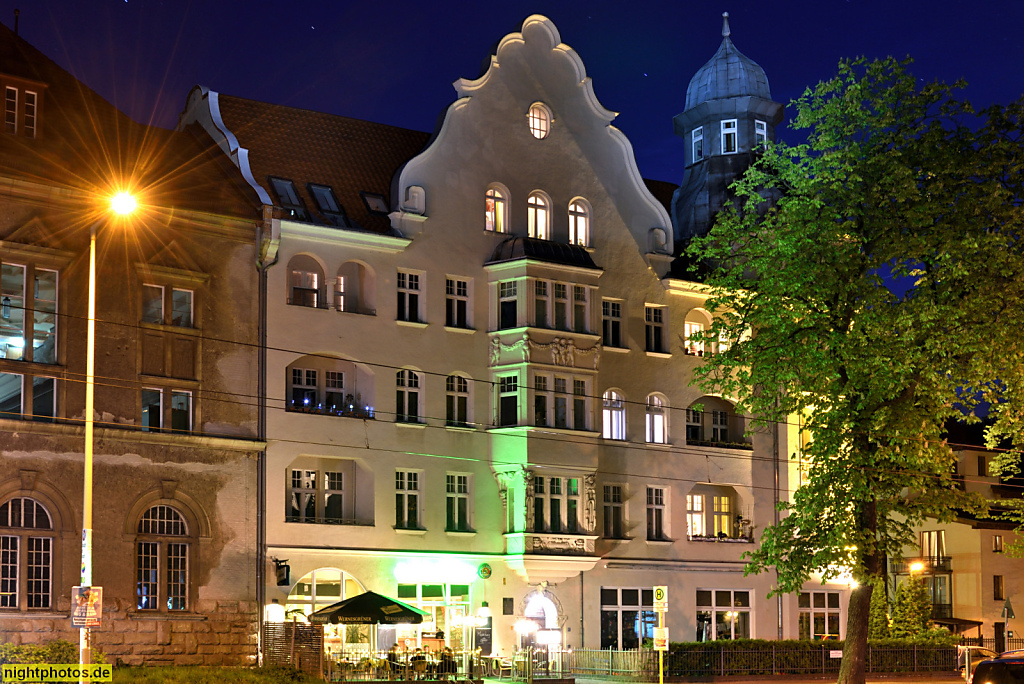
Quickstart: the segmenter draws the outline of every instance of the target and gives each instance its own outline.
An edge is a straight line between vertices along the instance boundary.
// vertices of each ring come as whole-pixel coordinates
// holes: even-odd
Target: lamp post
[[[83,592],[87,592],[92,585],[92,503],[93,481],[94,416],[95,317],[96,297],[96,230],[105,219],[99,219],[90,225],[87,337],[84,455],[83,498],[83,515],[80,582]],[[135,211],[136,201],[132,195],[122,192],[111,198],[110,209],[119,215],[127,215]],[[80,627],[79,664],[91,664],[91,638],[89,625],[85,624]]]

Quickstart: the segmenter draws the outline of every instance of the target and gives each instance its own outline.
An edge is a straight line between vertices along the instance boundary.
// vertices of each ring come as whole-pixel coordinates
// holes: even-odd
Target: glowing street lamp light
[[[911,574],[922,572],[924,569],[924,565],[921,561],[916,561],[911,564],[909,568]]]
[[[104,219],[93,221],[90,227],[87,339],[85,414],[84,474],[83,489],[83,516],[80,583],[83,588],[92,587],[92,504],[93,482],[94,418],[96,284],[96,231]],[[133,212],[137,205],[135,198],[130,194],[123,191],[111,198],[110,209],[124,217]],[[83,625],[80,629],[80,665],[91,664],[91,638],[89,625]]]

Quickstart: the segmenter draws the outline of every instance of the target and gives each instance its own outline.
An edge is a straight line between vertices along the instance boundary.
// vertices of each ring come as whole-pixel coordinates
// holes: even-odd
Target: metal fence
[[[981,647],[996,650],[996,638],[973,638],[965,637],[963,640],[964,645]],[[1005,650],[1013,650],[1024,649],[1024,638],[1016,637],[1012,638],[1005,638]]]

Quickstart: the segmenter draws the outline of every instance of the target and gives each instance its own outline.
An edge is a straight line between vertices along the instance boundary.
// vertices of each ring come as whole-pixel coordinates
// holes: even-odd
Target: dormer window
[[[8,86],[5,90],[5,131],[12,134],[17,134],[18,89]]]
[[[695,162],[703,159],[703,127],[701,126],[693,130],[691,135],[692,145],[692,161]]]
[[[767,142],[767,127],[765,121],[755,120],[755,145],[760,145]]]
[[[309,216],[308,211],[298,194],[294,184],[291,180],[271,177],[269,180],[281,206],[288,212],[290,218],[298,220],[308,220]]]
[[[36,138],[36,123],[37,93],[30,91],[25,91],[24,115],[23,122],[23,132],[26,137]]]
[[[341,227],[347,227],[348,223],[346,213],[334,194],[333,189],[329,186],[310,183],[307,187],[317,206],[318,211],[327,221],[333,225]]]
[[[40,83],[18,79],[6,76],[0,76],[0,87],[3,99],[3,131],[8,134],[34,138],[38,137],[42,102],[42,94],[46,86]]]
[[[722,120],[721,126],[722,154],[732,154],[737,152],[737,119]]]
[[[360,192],[360,194],[363,199],[367,209],[371,214],[380,215],[388,215],[390,211],[388,202],[383,195],[374,193]]]
[[[547,137],[550,131],[550,126],[552,117],[550,109],[542,103],[537,102],[531,105],[528,114],[528,123],[531,134],[538,139],[543,139]]]

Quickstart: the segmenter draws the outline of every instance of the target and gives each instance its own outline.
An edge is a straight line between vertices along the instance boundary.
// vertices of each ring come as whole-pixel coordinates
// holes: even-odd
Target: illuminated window
[[[613,390],[607,390],[602,397],[603,404],[602,417],[602,436],[607,439],[626,440],[626,429],[625,400],[623,395]]]
[[[290,469],[290,484],[288,494],[288,505],[285,522],[320,523],[343,523],[345,518],[344,509],[345,472],[338,470],[322,470]]]
[[[697,618],[697,641],[744,639],[751,639],[750,600],[750,591],[716,590],[697,589],[696,594]]]
[[[704,496],[700,494],[686,494],[687,511],[686,515],[687,535],[690,538],[707,536],[707,528],[705,515]]]
[[[703,148],[703,127],[698,127],[691,132],[692,156],[692,162],[700,161],[704,157]]]
[[[35,499],[23,497],[9,499],[0,505],[0,608],[21,609],[45,609],[51,607],[55,526],[47,509]]]
[[[646,433],[646,442],[654,444],[668,444],[668,433],[666,404],[665,399],[661,396],[656,394],[652,394],[648,396],[645,413]]]
[[[180,512],[171,506],[161,504],[150,507],[140,518],[137,528],[136,547],[136,608],[140,610],[165,610],[172,611],[185,610],[188,606],[189,562],[190,543],[188,525]]]
[[[303,254],[294,256],[289,262],[288,271],[288,304],[312,308],[326,308],[326,295],[320,291],[325,284],[325,275],[320,265],[313,257]]]
[[[685,321],[684,326],[685,350],[687,355],[703,356],[705,351],[705,344],[703,336],[705,328],[704,323],[697,321]]]
[[[569,243],[572,244],[586,247],[590,245],[590,212],[588,206],[580,199],[576,199],[571,202],[568,209],[569,223]]]
[[[755,145],[759,145],[767,142],[767,129],[766,122],[759,120],[755,120]]]
[[[726,154],[737,153],[737,119],[721,121],[722,154]]]
[[[535,192],[528,197],[527,209],[528,211],[528,233],[530,237],[542,239],[550,239],[550,201],[541,193]]]
[[[507,197],[505,193],[497,188],[492,187],[487,190],[485,197],[485,230],[499,233],[503,233],[507,232]]]
[[[551,111],[543,103],[536,103],[531,106],[527,115],[529,128],[531,133],[535,138],[540,139],[546,138],[550,131],[551,118]]]

